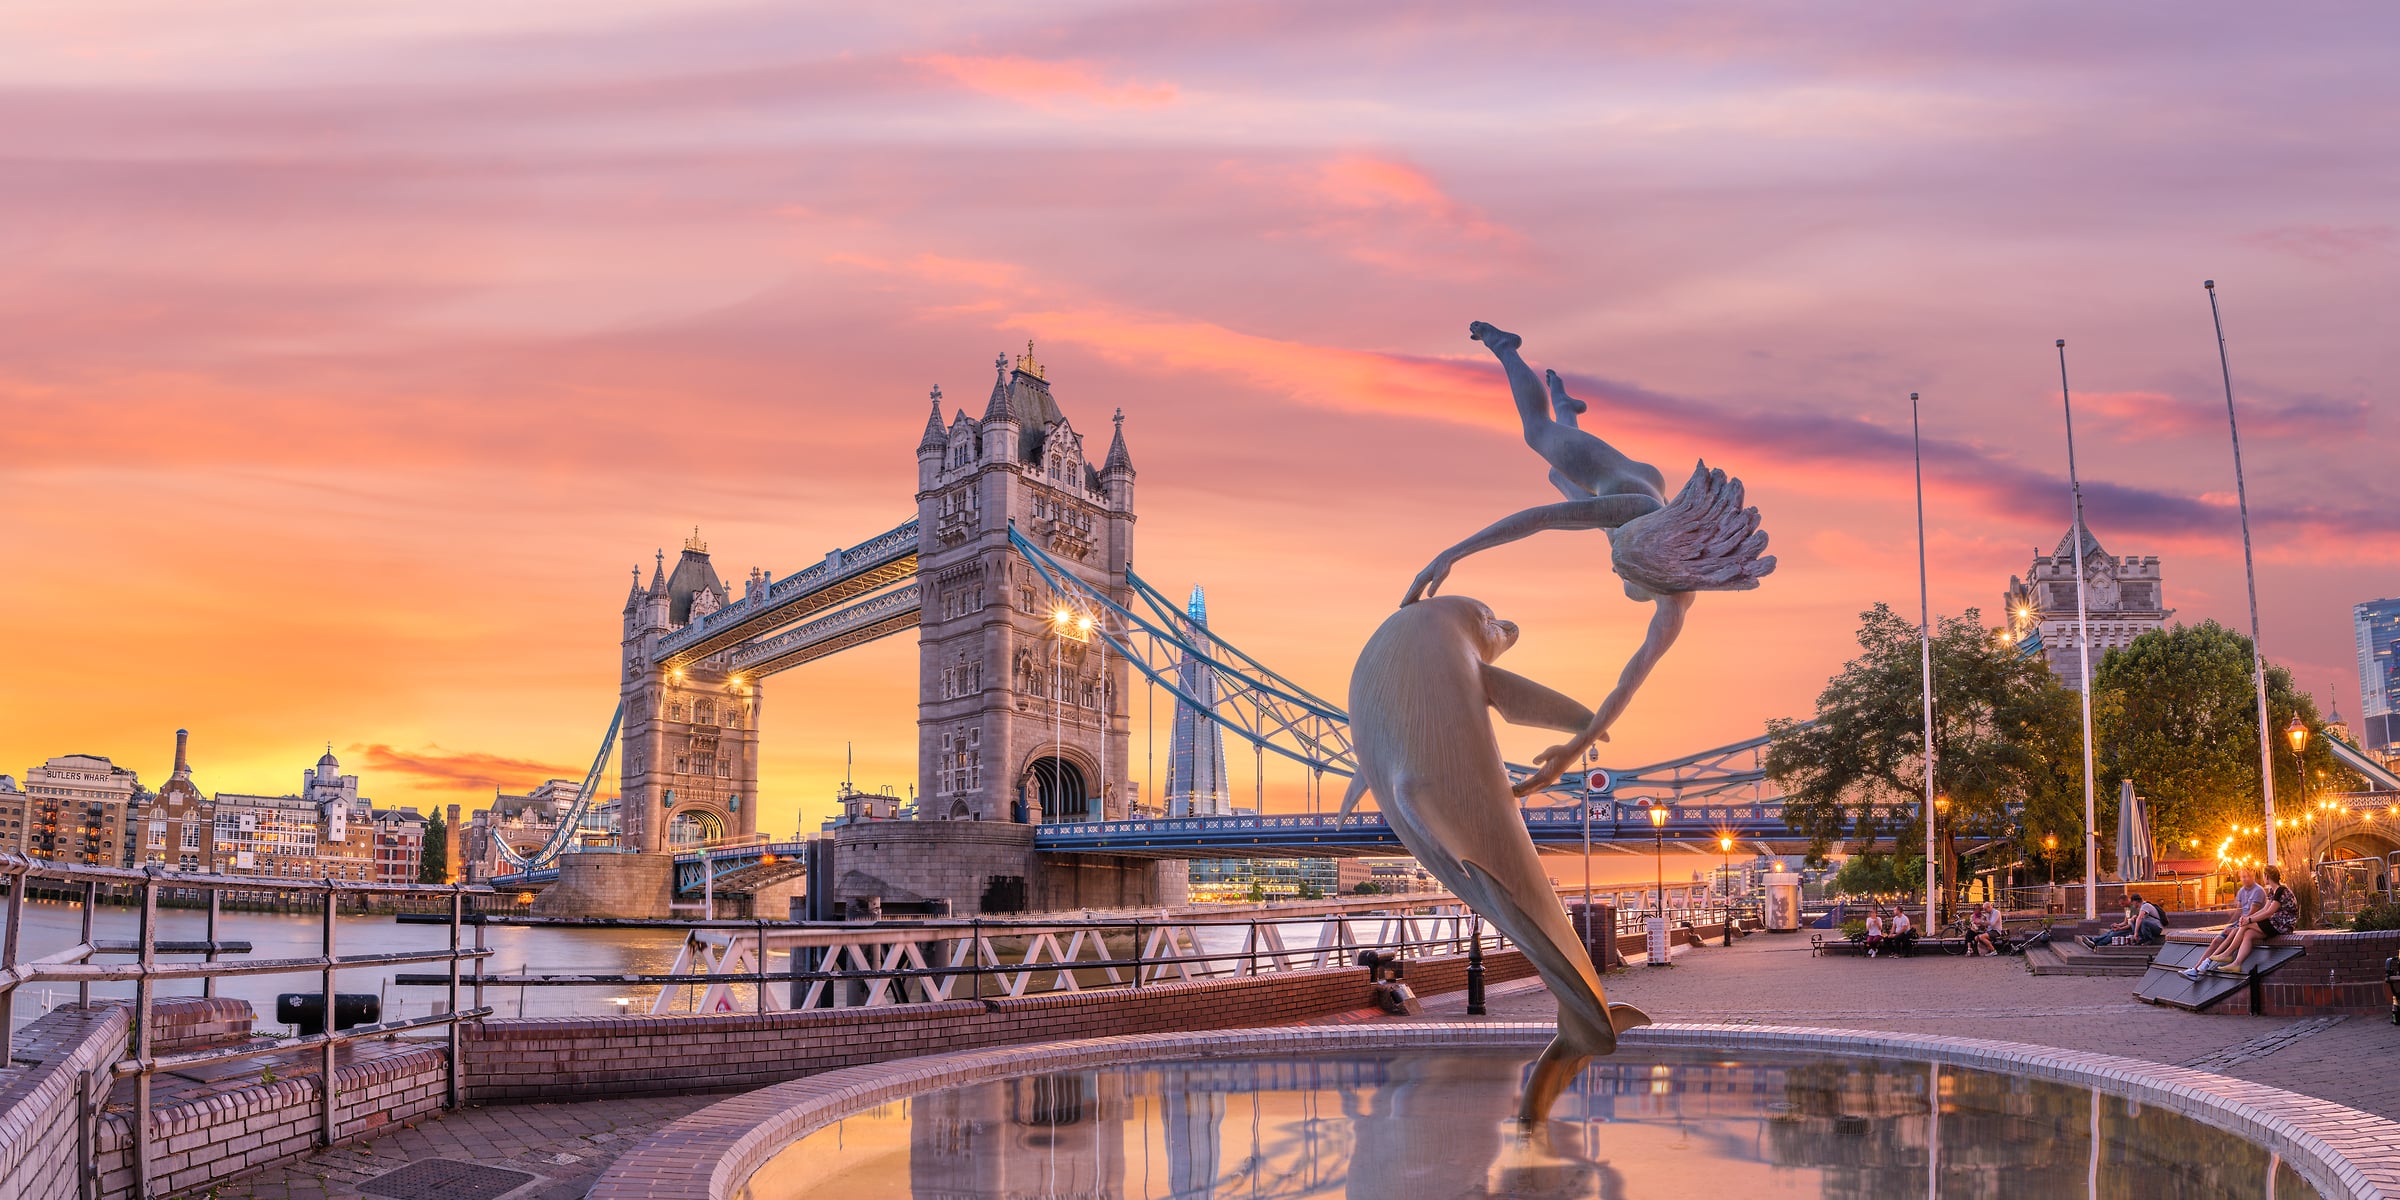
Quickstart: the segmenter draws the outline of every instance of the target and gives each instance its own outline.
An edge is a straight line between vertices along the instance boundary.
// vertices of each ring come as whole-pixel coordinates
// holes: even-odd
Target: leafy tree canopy
[[[2079,843],[2081,782],[2079,704],[2038,659],[2026,658],[1982,624],[1979,609],[1939,618],[1933,640],[1935,789],[1952,801],[1947,823],[1953,832],[2008,838],[2020,827],[2031,841],[2045,831],[2062,831],[2061,844]],[[1832,679],[1818,699],[1814,722],[1771,721],[1764,770],[1786,792],[1787,820],[1812,838],[1812,856],[1819,858],[1853,826],[1848,848],[1869,851],[1890,835],[1902,845],[1921,845],[1925,747],[1919,628],[1880,603],[1863,614],[1857,637],[1862,653]]]
[[[2102,830],[2114,830],[2119,783],[2129,778],[2149,804],[2150,820],[2163,856],[2210,856],[2233,824],[2257,825],[2262,813],[2256,692],[2250,639],[2210,620],[2150,631],[2106,655],[2094,670],[2095,753],[2102,792]],[[2287,669],[2270,663],[2267,670],[2269,719],[2278,811],[2290,814],[2303,809],[2302,763],[2293,753],[2284,731],[2297,714],[2311,733],[2305,750],[2306,798],[2363,788],[2363,782],[2332,758],[2313,698],[2297,690]]]

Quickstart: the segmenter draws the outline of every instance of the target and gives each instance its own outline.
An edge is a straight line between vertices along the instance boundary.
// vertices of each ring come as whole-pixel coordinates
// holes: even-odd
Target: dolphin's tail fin
[[[1344,796],[1337,814],[1337,819],[1348,817],[1361,798],[1368,792],[1369,786],[1365,776],[1362,772],[1353,776]]]
[[[1545,1121],[1556,1099],[1592,1056],[1587,1049],[1594,1041],[1587,1035],[1574,1035],[1563,1031],[1553,1039],[1533,1066],[1518,1114],[1518,1121],[1533,1126]],[[1608,1004],[1607,1014],[1614,1033],[1620,1034],[1629,1029],[1652,1023],[1651,1018],[1631,1004]],[[1561,1026],[1570,1020],[1567,1007],[1561,1005]]]

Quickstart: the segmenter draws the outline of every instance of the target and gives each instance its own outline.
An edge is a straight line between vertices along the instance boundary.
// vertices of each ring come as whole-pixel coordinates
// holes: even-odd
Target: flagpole
[[[2234,460],[2248,594],[2260,746],[2266,858],[2269,863],[2278,862],[2274,790],[2267,693],[2247,506],[2238,430],[2227,353],[2213,279],[2205,281],[2220,353],[2220,360]]]
[[[1935,850],[1935,769],[1930,644],[1930,615],[1923,500],[1921,436],[1918,412],[1918,393],[1911,392],[1912,446],[1915,462],[1917,536],[1919,552],[1921,619],[1920,625],[1923,728],[1924,795],[1926,906],[1924,936],[1934,936],[1938,928],[1937,899],[1940,873]]]
[[[2078,618],[2077,631],[2082,727],[2085,865],[2084,870],[2085,917],[2088,921],[2098,916],[2096,876],[2097,846],[2090,655],[2085,573],[2082,553],[2085,537],[2079,482],[2076,474],[2070,397],[2063,338],[2056,341],[2062,384],[2062,404],[2065,416],[2072,515],[2071,548],[2075,573]]]

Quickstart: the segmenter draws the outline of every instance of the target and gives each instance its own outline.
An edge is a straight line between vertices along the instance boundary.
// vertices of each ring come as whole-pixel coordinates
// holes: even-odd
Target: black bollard
[[[1467,1015],[1486,1016],[1485,973],[1483,950],[1480,938],[1479,921],[1476,936],[1471,940],[1466,971]]]
[[[2393,996],[2392,1010],[2392,1023],[2400,1026],[2400,954],[2386,959],[2386,978],[2387,988]]]

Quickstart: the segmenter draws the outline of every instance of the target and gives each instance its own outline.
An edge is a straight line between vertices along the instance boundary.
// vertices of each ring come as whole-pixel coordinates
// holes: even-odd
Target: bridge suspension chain
[[[543,845],[530,855],[521,855],[495,832],[491,840],[500,857],[520,872],[539,870],[555,866],[560,855],[579,833],[583,821],[597,797],[599,786],[622,724],[624,708],[621,700],[612,715],[600,747],[568,811],[560,816],[559,824]]]

